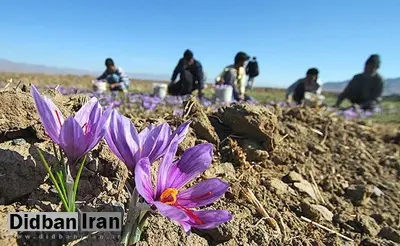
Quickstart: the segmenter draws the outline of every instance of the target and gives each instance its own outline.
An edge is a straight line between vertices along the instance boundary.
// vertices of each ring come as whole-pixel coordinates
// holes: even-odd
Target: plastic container
[[[107,82],[99,81],[93,81],[92,84],[93,84],[93,88],[94,92],[98,93],[102,93],[106,92],[108,87]]]
[[[325,98],[323,95],[319,95],[314,93],[306,92],[305,91],[304,100],[304,104],[306,105],[313,106],[317,106],[321,105]]]
[[[167,84],[157,83],[153,83],[153,96],[163,99],[166,97],[167,93],[167,89],[168,85]]]
[[[224,103],[227,103],[232,101],[233,94],[233,90],[232,86],[228,85],[216,85],[215,88],[215,95],[217,100]]]

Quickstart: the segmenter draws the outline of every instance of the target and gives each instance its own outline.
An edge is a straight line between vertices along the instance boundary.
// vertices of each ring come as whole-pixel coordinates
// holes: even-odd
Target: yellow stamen
[[[177,199],[178,190],[174,188],[168,188],[161,194],[160,201],[166,204],[172,205],[176,203]]]

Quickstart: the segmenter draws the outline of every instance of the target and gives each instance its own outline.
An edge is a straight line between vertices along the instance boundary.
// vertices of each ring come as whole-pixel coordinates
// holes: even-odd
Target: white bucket
[[[233,89],[231,86],[217,86],[215,89],[215,95],[218,100],[225,103],[230,102],[232,101]]]
[[[92,82],[93,86],[93,90],[98,93],[103,93],[107,91],[107,82],[99,81],[94,81]]]
[[[167,84],[159,83],[153,83],[153,95],[156,97],[160,97],[158,98],[164,99],[166,97],[167,93],[167,89],[168,85]]]
[[[305,91],[304,100],[304,104],[307,105],[311,105],[309,106],[316,105],[321,105],[325,98],[323,95],[319,95],[314,93],[306,92]]]

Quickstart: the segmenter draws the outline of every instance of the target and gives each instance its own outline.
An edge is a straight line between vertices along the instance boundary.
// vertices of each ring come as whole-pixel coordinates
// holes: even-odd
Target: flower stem
[[[138,219],[139,214],[137,211],[136,205],[138,200],[138,194],[135,187],[132,193],[129,203],[129,209],[126,222],[123,229],[121,240],[122,245],[127,246],[128,246],[130,236],[133,228],[137,222],[137,217]]]
[[[69,207],[69,211],[71,212],[75,212],[75,202],[73,190],[74,190],[74,180],[71,174],[70,169],[68,165],[66,165],[66,171],[65,175],[66,179],[65,180],[65,184],[67,192],[68,201]]]
[[[68,211],[66,212],[70,212],[69,209],[68,203],[59,186],[57,181],[52,172],[49,165],[48,164],[39,148],[37,148],[37,150],[39,154],[39,156],[51,180],[57,191],[59,196],[62,201],[64,208]]]
[[[143,230],[143,228],[150,214],[148,211],[142,210],[140,211],[140,215],[138,218],[137,223],[135,223],[132,229],[131,234],[128,241],[129,242],[128,245],[135,245],[140,239],[141,234]]]
[[[85,155],[82,160],[81,164],[76,175],[76,176],[73,189],[73,193],[74,207],[73,205],[74,210],[73,211],[75,210],[75,203],[77,194],[77,190],[79,186],[79,183],[80,179],[83,169],[83,168],[85,164],[87,155]]]

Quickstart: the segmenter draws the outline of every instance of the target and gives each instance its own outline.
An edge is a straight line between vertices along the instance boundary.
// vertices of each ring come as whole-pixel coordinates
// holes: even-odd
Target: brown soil
[[[231,186],[225,196],[210,207],[229,210],[235,217],[232,221],[212,230],[195,230],[187,236],[181,228],[169,220],[158,215],[151,216],[146,230],[139,245],[330,245],[396,245],[400,243],[400,181],[400,148],[398,141],[400,126],[381,126],[347,121],[332,115],[322,109],[300,108],[287,109],[246,105],[233,105],[214,112],[207,112],[196,103],[189,100],[186,104],[185,119],[172,117],[168,108],[165,112],[145,113],[134,107],[123,111],[140,130],[150,123],[166,121],[175,127],[190,117],[194,122],[187,137],[180,147],[179,153],[190,146],[207,141],[215,145],[215,156],[212,166],[199,179],[219,177],[229,182]],[[60,209],[60,205],[40,162],[36,162],[37,156],[35,148],[40,147],[52,163],[51,145],[45,136],[29,94],[25,91],[12,89],[0,92],[0,133],[2,137],[0,143],[0,245],[63,245],[118,245],[114,235],[105,234],[98,238],[91,237],[80,240],[38,240],[33,233],[28,240],[25,235],[10,234],[7,230],[6,216],[9,211],[56,211]],[[131,181],[131,176],[123,164],[116,159],[105,144],[101,143],[92,153],[92,159],[82,177],[78,200],[83,202],[80,209],[91,211],[106,211],[115,210],[118,204],[126,204],[128,196],[124,189],[124,184]],[[54,99],[65,113],[77,110],[79,101],[53,93]],[[350,242],[304,221],[301,215],[355,240]],[[249,198],[249,192],[253,193],[265,211],[253,205]],[[265,214],[272,218],[266,219]]]

